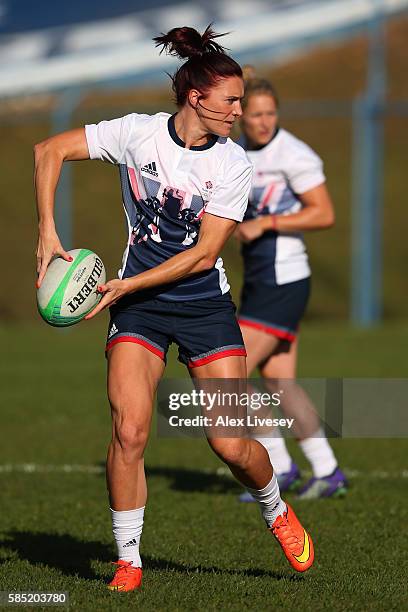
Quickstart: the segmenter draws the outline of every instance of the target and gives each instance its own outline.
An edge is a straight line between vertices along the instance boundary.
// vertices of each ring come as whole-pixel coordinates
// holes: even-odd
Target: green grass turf
[[[0,246],[3,265],[0,303],[2,360],[1,381],[2,423],[0,453],[1,510],[0,521],[0,590],[68,591],[73,610],[274,610],[406,610],[407,486],[407,440],[333,440],[341,465],[355,473],[348,497],[341,501],[314,502],[300,505],[290,497],[316,542],[317,565],[304,577],[293,573],[262,525],[255,507],[236,503],[239,487],[216,471],[221,465],[202,440],[158,439],[154,427],[147,453],[150,495],[142,544],[145,566],[143,592],[126,595],[109,594],[102,583],[111,575],[114,553],[103,473],[106,445],[110,434],[109,411],[105,396],[104,331],[101,323],[94,322],[63,331],[49,329],[42,323],[22,326],[5,322],[35,320],[34,257],[36,226],[32,185],[32,145],[50,134],[48,119],[19,124],[1,124],[0,135],[7,146],[0,150],[3,237]],[[369,331],[353,330],[344,324],[349,308],[350,177],[351,125],[347,119],[283,119],[282,124],[316,149],[324,159],[329,185],[336,205],[337,221],[335,229],[307,236],[314,275],[313,296],[302,333],[299,376],[308,377],[407,377],[408,323],[397,319],[406,316],[406,279],[402,264],[407,255],[404,199],[406,191],[405,152],[406,118],[387,119],[385,127],[384,296],[386,325]],[[116,273],[125,238],[117,169],[93,162],[73,165],[75,245],[91,247],[101,255],[111,276]],[[351,99],[365,88],[365,44],[361,39],[301,57],[271,72],[285,108],[285,99]],[[91,96],[74,118],[73,125],[145,110],[146,102],[162,110],[168,105],[168,89],[161,92],[132,92]],[[393,24],[388,37],[389,89],[392,99],[407,97],[407,18]],[[235,299],[239,292],[241,269],[236,245],[230,241],[224,256]],[[95,473],[66,472],[63,465],[94,466]],[[186,375],[171,355],[168,376]],[[29,463],[49,471],[26,473],[17,467]],[[290,442],[295,459],[307,470],[296,446]],[[3,471],[7,463],[14,471]]]
[[[143,610],[299,610],[383,610],[404,609],[406,602],[406,568],[403,561],[407,545],[407,517],[406,440],[333,440],[341,465],[357,472],[346,500],[300,503],[289,496],[314,538],[317,552],[315,567],[303,577],[292,572],[270,535],[265,531],[255,506],[237,504],[238,485],[216,470],[223,466],[202,440],[158,439],[154,427],[146,456],[150,494],[142,543],[145,566],[143,592],[126,595],[109,594],[103,584],[111,574],[114,554],[103,472],[106,445],[109,435],[109,413],[104,389],[105,367],[103,356],[104,326],[97,320],[62,332],[43,325],[1,327],[0,342],[7,349],[2,370],[2,441],[0,453],[1,508],[0,539],[0,590],[69,591],[72,610],[125,610],[137,607]],[[302,332],[300,376],[407,376],[402,348],[408,339],[408,325],[389,325],[369,332],[353,331],[344,326],[315,326],[309,323]],[[62,465],[95,466],[95,473],[63,472]],[[167,375],[186,375],[171,355]],[[29,463],[52,471],[25,473],[17,467]],[[304,468],[308,469],[294,444],[290,442],[295,457]],[[15,471],[4,472],[6,463]],[[375,476],[380,469],[384,477]]]

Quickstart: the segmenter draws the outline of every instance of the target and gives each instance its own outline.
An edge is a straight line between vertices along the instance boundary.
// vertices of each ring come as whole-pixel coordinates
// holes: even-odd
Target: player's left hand
[[[104,309],[116,303],[123,296],[131,292],[131,288],[127,280],[114,279],[98,287],[98,292],[103,294],[102,298],[95,308],[84,317],[85,321],[92,318]]]
[[[242,222],[238,227],[236,236],[241,242],[248,243],[260,237],[264,232],[264,230],[261,217],[258,218]]]

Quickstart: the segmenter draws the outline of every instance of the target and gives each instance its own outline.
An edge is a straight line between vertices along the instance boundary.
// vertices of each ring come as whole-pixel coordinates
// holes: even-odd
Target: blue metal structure
[[[370,25],[370,33],[367,84],[367,89],[363,96],[355,101],[353,109],[353,187],[352,210],[352,273],[351,314],[352,322],[358,326],[367,327],[379,322],[382,316],[382,269],[383,181],[383,158],[384,146],[383,123],[386,99],[385,36],[381,0],[374,0],[376,10]]]
[[[66,250],[73,248],[73,218],[72,203],[73,199],[72,194],[72,169],[70,164],[65,163],[63,166],[56,194],[55,203],[55,218],[57,230],[63,246]],[[52,114],[51,122],[52,126],[51,130],[53,135],[70,129],[72,122],[72,116],[81,99],[82,95],[80,88],[71,88],[60,95],[57,106]]]

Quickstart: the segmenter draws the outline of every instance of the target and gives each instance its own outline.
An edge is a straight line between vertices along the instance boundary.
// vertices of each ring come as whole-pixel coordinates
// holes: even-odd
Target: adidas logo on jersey
[[[123,548],[134,546],[138,544],[139,543],[135,540],[137,539],[133,539],[127,543],[123,545]]]
[[[116,326],[114,322],[110,330],[108,335],[108,339],[109,339],[115,334],[119,331]]]
[[[144,172],[148,173],[156,177],[158,177],[158,174],[155,161],[147,164],[141,168],[141,171]]]

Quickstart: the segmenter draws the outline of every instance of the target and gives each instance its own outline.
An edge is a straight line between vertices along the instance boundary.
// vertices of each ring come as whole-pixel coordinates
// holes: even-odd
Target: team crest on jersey
[[[204,186],[201,190],[203,199],[208,202],[211,198],[213,189],[213,183],[210,181],[206,181],[205,184],[205,188]]]

